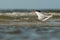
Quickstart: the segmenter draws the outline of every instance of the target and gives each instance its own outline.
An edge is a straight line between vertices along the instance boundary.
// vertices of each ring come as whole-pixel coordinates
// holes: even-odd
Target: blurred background
[[[60,0],[0,0],[0,40],[60,40]],[[43,22],[37,19],[37,15],[32,13],[33,10],[40,10],[41,12],[41,13],[45,14],[49,14],[53,15],[53,17],[49,19],[48,20]]]

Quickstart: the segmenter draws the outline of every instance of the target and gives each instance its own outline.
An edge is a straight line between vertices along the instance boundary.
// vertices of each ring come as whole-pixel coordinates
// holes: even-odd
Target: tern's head
[[[37,12],[42,12],[39,10],[34,10],[31,12],[35,14]]]
[[[38,12],[42,12],[40,10],[36,10]]]

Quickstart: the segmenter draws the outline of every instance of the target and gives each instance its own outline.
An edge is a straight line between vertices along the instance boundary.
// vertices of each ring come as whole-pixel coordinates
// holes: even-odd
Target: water
[[[35,26],[12,26],[0,25],[0,40],[60,40],[60,27],[47,27]]]
[[[40,26],[16,26],[12,25],[14,26],[8,25],[0,25],[0,40],[60,40],[60,25],[59,27],[57,26],[50,27],[46,26],[43,27],[39,25]],[[60,23],[60,21],[59,23],[57,19],[54,20],[50,19],[51,20],[47,20],[47,23],[55,25],[59,25]],[[21,22],[23,23],[19,22],[18,24],[28,24],[30,23],[25,23]],[[12,22],[14,23],[11,22],[12,24],[15,23],[17,22]]]
[[[53,19],[54,20],[50,19],[50,20],[47,20],[47,25],[48,23],[52,25],[55,25],[55,26],[52,27],[44,26],[44,27],[40,26],[39,24],[38,26],[11,26],[11,25],[2,25],[0,24],[0,40],[60,40],[60,22],[59,22],[60,20],[57,20],[57,19]],[[18,22],[18,24],[30,24],[26,22],[24,23],[23,22]],[[14,21],[8,20],[11,21],[10,24],[14,24],[17,23],[17,22],[13,22]],[[58,25],[56,26],[56,25]],[[32,24],[32,23],[31,23]],[[59,27],[58,27],[59,26]]]

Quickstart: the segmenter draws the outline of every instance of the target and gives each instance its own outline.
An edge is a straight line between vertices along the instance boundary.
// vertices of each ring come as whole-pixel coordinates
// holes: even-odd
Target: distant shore
[[[5,13],[10,12],[8,13],[17,12],[30,12],[34,10],[40,10],[42,12],[56,12],[56,13],[60,12],[60,9],[0,9],[0,13]]]

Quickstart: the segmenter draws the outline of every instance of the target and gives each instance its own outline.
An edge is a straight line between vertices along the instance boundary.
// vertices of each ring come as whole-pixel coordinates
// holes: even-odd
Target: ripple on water
[[[59,40],[60,38],[60,27],[47,27],[35,26],[30,27],[20,26],[22,27],[18,26],[7,26],[1,25],[0,28],[0,40]]]

